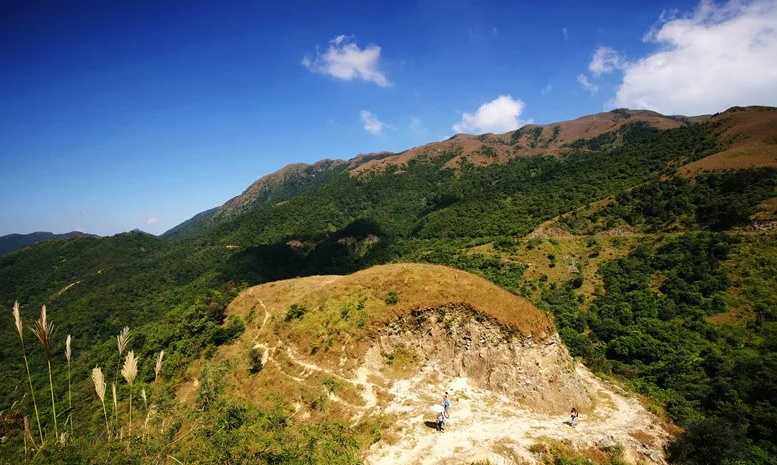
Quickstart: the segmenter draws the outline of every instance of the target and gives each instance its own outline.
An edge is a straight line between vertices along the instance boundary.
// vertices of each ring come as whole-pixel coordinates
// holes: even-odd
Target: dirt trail
[[[366,354],[364,363],[351,378],[340,370],[323,367],[300,355],[295,349],[276,340],[274,346],[262,337],[270,313],[261,299],[255,298],[266,314],[251,343],[264,350],[263,363],[273,363],[285,375],[302,384],[313,373],[323,373],[357,387],[364,404],[355,405],[330,392],[329,399],[353,410],[353,422],[373,413],[384,412],[396,418],[394,431],[399,439],[391,442],[381,441],[373,445],[364,457],[366,465],[414,464],[418,465],[463,464],[486,460],[496,464],[539,463],[540,457],[529,450],[533,444],[558,440],[578,449],[622,446],[625,460],[631,463],[665,463],[662,447],[669,436],[654,416],[646,411],[637,399],[597,377],[580,363],[574,368],[595,404],[593,411],[580,411],[578,428],[571,428],[568,415],[571,405],[559,405],[556,414],[541,413],[521,405],[515,400],[491,391],[474,387],[467,378],[444,376],[445,370],[431,364],[421,367],[415,377],[394,381],[387,380],[381,370],[381,357],[375,347]],[[431,405],[442,402],[441,394],[448,391],[452,401],[452,414],[444,434],[435,430],[433,422],[435,415],[430,409]],[[293,373],[285,371],[276,358],[277,355],[300,368]],[[385,405],[379,405],[376,390],[388,391],[391,400]]]
[[[538,462],[539,456],[529,451],[530,445],[549,440],[568,442],[574,448],[582,448],[621,445],[624,449],[625,459],[632,463],[664,463],[661,446],[668,436],[657,424],[655,418],[634,398],[626,398],[613,387],[597,378],[581,364],[575,368],[598,403],[594,412],[581,411],[577,428],[570,428],[568,412],[571,406],[560,406],[558,415],[541,414],[525,408],[508,398],[472,387],[466,378],[456,378],[429,383],[429,377],[422,374],[412,379],[397,382],[390,392],[395,396],[385,412],[399,417],[401,439],[392,444],[381,442],[374,445],[367,454],[366,463],[370,465],[409,464],[430,465],[473,462],[485,459],[498,464],[507,463]],[[444,433],[437,432],[433,427],[434,414],[428,409],[435,403],[441,403],[440,393],[449,391],[452,401],[451,417]],[[653,437],[652,444],[644,445],[629,433],[635,433],[640,437]]]
[[[260,342],[265,327],[270,313],[263,301],[252,294],[253,289],[248,293],[253,296],[264,311],[264,317],[261,325],[257,330],[252,342],[254,348],[263,349],[262,365],[273,363],[281,373],[297,382],[302,383],[314,372],[321,372],[339,380],[360,388],[360,394],[366,404],[362,406],[352,404],[342,399],[333,393],[329,393],[329,399],[344,405],[356,411],[353,421],[360,419],[363,415],[372,411],[377,405],[376,389],[386,389],[381,386],[368,381],[371,374],[370,366],[375,364],[366,364],[357,369],[355,378],[349,378],[301,358],[292,347],[283,345],[273,346],[266,342]],[[273,357],[276,351],[282,348],[289,361],[303,369],[302,374],[298,376],[284,371],[281,365]]]

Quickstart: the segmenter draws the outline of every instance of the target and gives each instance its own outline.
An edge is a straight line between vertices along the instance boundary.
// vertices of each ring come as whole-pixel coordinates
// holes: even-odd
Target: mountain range
[[[695,464],[742,460],[747,463],[774,463],[777,407],[777,273],[777,108],[738,106],[720,114],[688,117],[621,109],[548,125],[528,125],[505,134],[460,135],[397,153],[363,154],[350,159],[293,165],[261,178],[224,205],[199,214],[158,237],[136,231],[103,238],[87,236],[44,242],[0,257],[0,295],[9,309],[18,299],[23,322],[33,321],[43,304],[58,328],[53,355],[64,361],[64,335],[74,336],[72,409],[67,408],[69,371],[56,362],[49,394],[46,357],[25,341],[33,376],[28,384],[14,325],[0,325],[0,364],[3,370],[0,410],[7,417],[0,433],[9,438],[1,457],[9,463],[21,456],[43,463],[86,461],[112,464],[113,449],[134,445],[121,459],[141,463],[198,459],[201,463],[349,463],[434,462],[411,447],[393,447],[414,438],[420,448],[453,449],[454,444],[430,438],[415,403],[433,401],[434,390],[453,389],[463,410],[473,415],[495,401],[520,413],[513,420],[488,416],[491,427],[462,422],[460,455],[475,464],[488,460],[546,463],[636,463],[660,461]],[[88,372],[99,364],[117,381],[124,354],[117,353],[115,337],[126,325],[131,328],[130,348],[141,361],[134,390],[145,389],[160,416],[125,422],[132,387],[118,382],[117,415],[104,421]],[[22,417],[31,418],[30,383],[41,411],[43,447],[37,456],[25,455]],[[49,397],[72,416],[73,436],[56,449],[49,438],[55,428]],[[572,402],[589,411],[591,430],[576,437],[557,418]],[[535,427],[513,443],[494,432],[528,423]],[[642,406],[597,380],[588,369],[639,395]],[[638,418],[650,424],[644,428],[606,428],[606,423],[629,425]],[[164,370],[157,376],[153,362],[164,349]]]
[[[4,255],[32,244],[43,241],[60,239],[64,239],[77,236],[86,235],[85,233],[74,231],[69,233],[57,234],[49,232],[35,232],[27,234],[11,234],[0,236],[0,256]]]

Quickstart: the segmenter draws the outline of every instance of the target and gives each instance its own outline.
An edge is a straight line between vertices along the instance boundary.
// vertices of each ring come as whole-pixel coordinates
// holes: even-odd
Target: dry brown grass
[[[777,167],[777,111],[762,111],[750,110],[736,113],[722,113],[714,118],[724,122],[723,137],[731,137],[735,139],[734,143],[721,152],[683,166],[678,170],[679,174],[691,177],[706,171],[725,170],[752,167]]]
[[[511,159],[520,156],[532,156],[541,154],[558,155],[569,150],[561,146],[579,139],[590,139],[610,131],[618,130],[624,125],[636,122],[644,122],[657,129],[668,129],[680,127],[682,123],[649,111],[631,110],[629,119],[612,111],[586,116],[573,120],[543,125],[529,125],[514,145],[510,145],[515,130],[502,135],[488,134],[478,136],[459,134],[448,140],[430,143],[395,154],[391,153],[382,153],[383,157],[366,161],[363,159],[376,154],[364,154],[350,160],[351,174],[356,175],[372,171],[377,172],[383,171],[389,166],[405,165],[411,159],[432,159],[452,150],[457,150],[461,152],[445,164],[446,168],[458,168],[462,160],[480,167],[494,163],[505,163]],[[541,141],[534,140],[527,130],[538,127],[542,129]],[[481,149],[485,144],[493,149],[492,155],[481,154]],[[553,139],[552,133],[557,125],[559,129],[557,137]]]
[[[282,318],[288,306],[294,303],[306,305],[310,309],[320,309],[344,303],[355,298],[364,299],[369,325],[382,326],[417,309],[434,308],[453,303],[464,303],[527,336],[544,337],[554,331],[552,324],[543,313],[526,300],[516,296],[486,280],[469,273],[438,265],[412,264],[393,264],[373,267],[344,277],[316,276],[266,284],[255,288],[255,295],[261,296],[274,304],[271,310],[277,318]],[[399,302],[393,305],[385,303],[389,290],[397,291]]]
[[[603,450],[595,446],[590,445],[585,447],[579,447],[575,448],[569,440],[560,441],[548,438],[541,438],[542,442],[536,443],[529,448],[530,451],[537,454],[541,453],[545,458],[542,463],[563,463],[563,459],[582,460],[588,460],[594,463],[599,464],[611,463],[612,459],[618,459],[622,457],[622,451],[618,449],[610,450]]]
[[[234,368],[224,378],[228,396],[244,399],[262,408],[271,408],[280,401],[289,412],[297,412],[294,419],[310,421],[325,417],[351,421],[355,413],[366,406],[361,387],[338,377],[355,379],[355,369],[361,365],[366,350],[389,323],[418,309],[434,308],[449,304],[464,303],[525,336],[540,339],[556,331],[547,317],[530,303],[474,275],[443,266],[414,264],[394,264],[375,267],[346,276],[314,276],[264,284],[244,291],[230,305],[227,311],[248,321],[246,331],[236,343],[221,348],[210,361],[196,361],[188,371],[193,379],[204,364],[216,365],[229,361]],[[258,343],[263,347],[272,347],[270,360],[259,373],[251,374],[248,362],[250,350]],[[415,369],[413,353],[394,354],[394,362],[383,375],[397,375]],[[302,318],[286,321],[285,316],[292,304],[305,306],[307,311]],[[179,390],[177,397],[185,402],[193,400],[196,387],[190,382]],[[287,347],[294,357],[320,366],[329,372],[312,370],[289,358]],[[379,405],[388,402],[392,396],[383,389],[374,389]],[[390,290],[398,294],[398,303],[386,303]],[[333,379],[335,399],[326,398]],[[314,360],[308,357],[315,351]]]
[[[629,435],[634,438],[642,444],[648,447],[652,445],[655,438],[649,434],[640,430],[636,430],[638,431],[633,431],[629,432]]]

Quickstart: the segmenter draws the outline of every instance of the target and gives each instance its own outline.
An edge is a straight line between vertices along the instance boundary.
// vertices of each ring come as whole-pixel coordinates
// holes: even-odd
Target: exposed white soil
[[[313,358],[300,355],[298,350],[275,339],[275,346],[262,338],[269,313],[263,302],[256,298],[266,315],[252,342],[264,352],[264,362],[276,365],[284,375],[302,384],[313,374],[326,374],[355,387],[362,399],[358,405],[341,399],[334,391],[328,398],[353,411],[353,424],[366,416],[384,413],[395,419],[388,440],[379,441],[368,450],[364,458],[367,465],[416,464],[420,465],[463,464],[488,460],[492,464],[540,463],[541,453],[531,451],[533,445],[557,441],[575,449],[621,447],[625,461],[632,463],[664,463],[663,446],[669,437],[658,418],[648,412],[637,399],[616,386],[598,378],[582,365],[572,361],[563,345],[551,342],[558,337],[552,336],[544,343],[525,343],[520,347],[494,327],[476,324],[460,311],[445,313],[443,318],[427,318],[396,324],[391,332],[380,337],[355,370],[345,370],[342,366],[320,366]],[[423,324],[418,330],[437,342],[436,348],[428,347],[409,378],[388,378],[384,355],[397,347],[419,351],[408,326]],[[441,404],[443,392],[448,392],[452,403],[451,416],[443,433],[435,430],[432,404]],[[579,423],[575,429],[569,425],[569,411],[573,406],[579,409]],[[437,332],[453,324],[457,329],[446,338]],[[522,385],[522,390],[504,389],[503,380]],[[292,373],[283,370],[290,364],[298,368]],[[500,383],[491,382],[498,373]]]
[[[537,463],[542,457],[528,450],[534,444],[553,440],[567,443],[573,448],[601,447],[619,445],[623,447],[625,460],[634,463],[664,463],[662,449],[668,435],[636,399],[627,397],[617,388],[599,379],[579,363],[575,369],[596,401],[593,411],[581,411],[577,428],[570,427],[568,413],[570,406],[558,405],[557,414],[545,413],[523,407],[506,396],[473,387],[467,378],[450,378],[428,369],[413,378],[395,383],[391,390],[394,398],[386,408],[386,413],[397,414],[400,439],[392,444],[378,442],[367,452],[366,463],[372,465],[407,464],[431,465],[469,463],[488,460],[493,464]],[[429,407],[435,403],[441,403],[441,393],[448,391],[452,401],[451,416],[444,432],[438,432],[432,426],[435,415]],[[644,445],[630,434],[641,430],[640,437],[651,437],[651,442]]]

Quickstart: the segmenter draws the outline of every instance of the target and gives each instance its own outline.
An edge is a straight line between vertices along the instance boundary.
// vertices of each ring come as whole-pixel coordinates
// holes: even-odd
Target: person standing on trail
[[[443,412],[440,412],[437,416],[437,430],[441,432],[444,432],[445,424],[445,416]]]
[[[577,423],[578,419],[578,414],[577,409],[573,407],[570,414],[571,416],[571,427],[576,428]]]
[[[444,400],[443,404],[444,408],[444,413],[446,418],[450,418],[450,412],[449,414],[450,408],[450,401],[448,397],[448,392],[446,391],[444,396]]]

